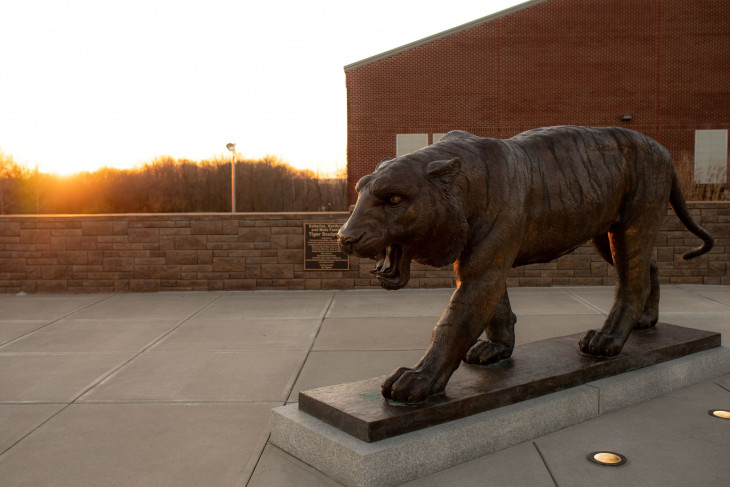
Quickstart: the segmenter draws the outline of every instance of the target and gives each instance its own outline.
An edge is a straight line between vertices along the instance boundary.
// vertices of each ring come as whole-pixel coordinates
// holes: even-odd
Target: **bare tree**
[[[23,169],[14,163],[11,157],[0,154],[0,213],[34,213],[39,212],[60,213],[199,212],[224,212],[230,210],[230,161],[222,157],[197,162],[165,156],[160,157],[134,170],[102,169],[66,177],[60,177]],[[345,209],[345,184],[308,170],[297,170],[272,155],[259,160],[237,161],[236,180],[238,211],[312,211]]]

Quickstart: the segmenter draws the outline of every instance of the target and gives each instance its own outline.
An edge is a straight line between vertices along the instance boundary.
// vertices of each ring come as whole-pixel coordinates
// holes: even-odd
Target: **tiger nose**
[[[361,239],[364,233],[356,236],[342,232],[342,228],[338,233],[337,237],[339,246],[345,253],[349,254],[353,254],[353,245]]]

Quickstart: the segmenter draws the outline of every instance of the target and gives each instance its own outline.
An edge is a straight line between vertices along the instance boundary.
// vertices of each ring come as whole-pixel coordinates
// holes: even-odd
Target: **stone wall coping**
[[[212,219],[245,217],[250,218],[267,217],[265,218],[278,217],[284,218],[289,217],[299,218],[305,216],[320,217],[337,216],[346,216],[350,213],[346,211],[340,211],[336,212],[238,212],[234,213],[228,212],[182,213],[119,213],[97,214],[22,214],[0,215],[0,221],[7,219],[11,220],[18,219],[108,219],[128,218],[131,219],[167,219],[171,217],[190,218],[207,218]]]

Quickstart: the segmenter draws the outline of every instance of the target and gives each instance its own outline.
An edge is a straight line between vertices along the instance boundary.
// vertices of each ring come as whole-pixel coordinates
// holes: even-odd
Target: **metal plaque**
[[[338,223],[313,223],[304,223],[304,237],[305,253],[304,270],[334,270],[338,271],[345,270],[349,270],[349,260],[348,255],[341,251],[337,243],[337,233],[342,224]]]

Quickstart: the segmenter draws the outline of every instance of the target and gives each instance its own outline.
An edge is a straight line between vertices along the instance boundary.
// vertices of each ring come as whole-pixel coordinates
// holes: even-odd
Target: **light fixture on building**
[[[730,419],[730,411],[726,410],[711,410],[707,413],[714,417],[727,420]]]
[[[627,122],[632,120],[633,118],[633,114],[631,113],[624,113],[619,115],[619,117],[621,121],[623,121]]]
[[[590,453],[586,456],[588,460],[599,465],[606,466],[619,466],[624,464],[627,462],[627,458],[625,456],[615,452],[605,451],[598,451]]]

